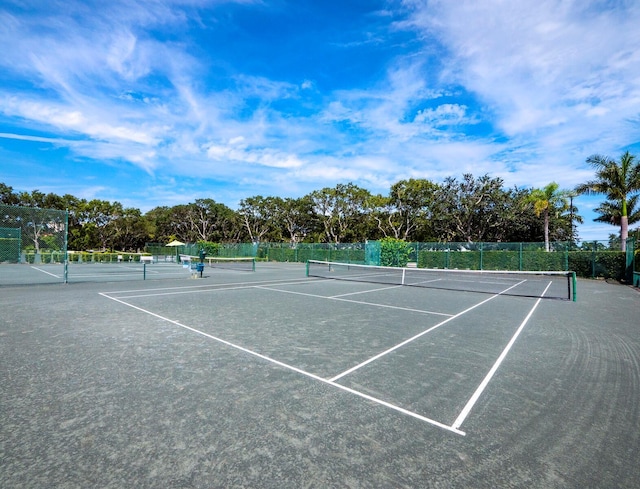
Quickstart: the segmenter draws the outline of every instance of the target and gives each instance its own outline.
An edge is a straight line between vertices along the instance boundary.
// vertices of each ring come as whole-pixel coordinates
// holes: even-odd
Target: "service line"
[[[326,300],[332,300],[357,304],[366,305],[374,307],[386,308],[424,314],[444,316],[450,317],[452,314],[410,308],[398,306],[389,305],[346,299],[339,296],[325,296],[317,294],[313,294],[287,290],[283,289],[279,289],[271,286],[255,286],[255,288],[289,294],[318,298]],[[279,283],[274,285],[280,285]],[[382,290],[381,288],[376,290]]]

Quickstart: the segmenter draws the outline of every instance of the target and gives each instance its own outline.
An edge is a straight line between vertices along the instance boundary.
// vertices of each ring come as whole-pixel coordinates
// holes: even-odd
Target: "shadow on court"
[[[304,266],[260,263],[254,272],[211,270],[201,279],[186,277],[119,283],[63,284],[0,288],[0,345],[2,398],[0,487],[189,488],[236,487],[290,488],[309,487],[537,487],[541,488],[636,487],[640,472],[636,459],[640,446],[640,337],[638,333],[639,290],[595,281],[578,281],[578,302],[530,299],[304,278]]]

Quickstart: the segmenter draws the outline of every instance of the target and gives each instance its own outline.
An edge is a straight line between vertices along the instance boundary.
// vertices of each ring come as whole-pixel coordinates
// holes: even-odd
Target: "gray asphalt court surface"
[[[255,272],[206,269],[201,279],[185,273],[154,280],[111,280],[0,287],[0,414],[0,487],[5,488],[432,488],[636,488],[640,479],[640,291],[601,281],[578,280],[578,302],[306,278],[301,264],[257,263]]]

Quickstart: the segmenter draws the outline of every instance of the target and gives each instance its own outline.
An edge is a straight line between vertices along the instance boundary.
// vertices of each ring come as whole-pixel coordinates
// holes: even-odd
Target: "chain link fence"
[[[234,257],[252,257],[264,261],[289,262],[304,262],[314,260],[361,264],[381,265],[381,256],[385,264],[392,263],[405,264],[410,267],[481,270],[550,271],[575,271],[578,277],[614,279],[624,281],[630,281],[628,257],[634,256],[633,243],[627,246],[627,253],[620,251],[618,244],[607,241],[586,241],[579,244],[564,242],[552,242],[547,252],[543,242],[498,243],[494,242],[410,242],[397,250],[404,255],[395,259],[388,255],[394,251],[386,248],[384,241],[369,241],[364,243],[244,243],[225,244],[213,243],[186,244],[177,248],[164,248],[160,245],[147,244],[146,251],[156,254],[156,250],[164,249],[164,256],[183,254],[197,256],[200,249],[205,249],[207,256]]]
[[[140,266],[142,273],[131,275],[132,279],[156,277],[161,278],[160,274],[144,275],[143,264],[180,264],[181,255],[197,257],[203,249],[208,257],[252,257],[259,261],[304,263],[313,260],[372,265],[389,264],[412,267],[481,270],[546,271],[573,271],[580,277],[614,279],[627,282],[640,281],[639,271],[640,254],[635,253],[635,240],[627,241],[627,253],[608,241],[587,241],[578,245],[561,242],[551,243],[549,252],[545,251],[544,243],[476,243],[412,242],[396,248],[403,256],[393,257],[394,249],[385,248],[384,240],[359,243],[215,243],[210,242],[165,244],[161,243],[147,243],[143,253],[67,251],[68,216],[67,211],[0,205],[0,285],[27,284],[49,282],[99,281],[115,278],[115,266]],[[113,269],[106,266],[96,267],[92,276],[85,272],[89,267],[79,268],[79,264],[114,265]],[[35,272],[25,273],[27,267],[11,265],[29,265]],[[67,268],[74,268],[70,274]],[[81,279],[80,270],[85,274]]]
[[[0,204],[0,285],[26,284],[48,282],[66,282],[66,269],[68,226],[68,212],[59,210],[33,207],[12,206]],[[22,265],[29,265],[33,266],[28,268]],[[41,269],[35,267],[43,265]]]
[[[68,214],[66,211],[33,207],[11,206],[0,204],[0,263],[65,263],[67,246]]]

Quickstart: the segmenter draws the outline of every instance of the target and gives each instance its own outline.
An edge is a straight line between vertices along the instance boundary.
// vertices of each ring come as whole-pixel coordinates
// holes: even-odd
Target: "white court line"
[[[121,296],[118,298],[126,299],[131,298],[154,297],[170,295],[177,295],[191,293],[200,293],[248,289],[257,288],[261,288],[261,286],[253,285],[242,285],[226,284],[226,286],[221,284],[219,285],[209,285],[207,289],[193,290],[176,290],[172,292],[167,292],[144,294],[140,294],[125,296]],[[294,285],[300,282],[287,282],[285,281],[281,283],[272,281],[264,281],[268,284],[283,285]],[[109,294],[115,294],[115,292],[109,292]],[[185,287],[181,289],[189,289]],[[125,291],[119,292],[124,293]]]
[[[296,295],[300,295],[304,296],[351,303],[371,306],[374,307],[386,308],[405,311],[414,312],[425,314],[444,316],[449,317],[453,315],[450,314],[432,311],[422,310],[390,305],[381,304],[345,299],[338,296],[326,296],[315,294],[305,293],[280,289],[268,286],[255,286],[254,288]]]
[[[348,374],[431,331],[509,291],[525,281],[521,281],[477,304],[449,318],[421,333],[399,344],[340,374],[329,379],[323,378],[227,341],[172,320],[103,293],[100,295],[191,331],[285,368],[371,401],[445,430],[464,436],[467,435],[460,427],[506,356],[542,299],[538,299],[533,307],[485,378],[481,383],[451,426],[445,424],[410,411],[382,400],[337,383],[336,381]],[[362,304],[370,304],[343,299],[276,289],[260,286],[252,286],[254,287],[278,292],[289,293]],[[550,282],[545,289],[542,295],[544,295],[552,283]],[[393,306],[388,306],[393,308],[404,309]],[[425,312],[416,309],[415,312]]]
[[[354,295],[362,294],[380,291],[383,290],[387,290],[402,287],[402,285],[393,285],[395,286],[385,287],[361,291],[336,295],[329,297],[330,298],[337,298]]]
[[[60,275],[54,274],[39,268],[34,266],[29,267],[40,272],[41,272],[54,277],[57,278],[62,278]]]
[[[541,296],[536,302],[515,333],[501,354],[488,373],[469,400],[452,425],[452,428],[456,429],[460,427],[483,392],[499,367],[507,355],[511,348],[538,306],[543,298]],[[551,285],[551,281],[549,283],[541,295],[543,296]]]
[[[455,319],[480,306],[492,300],[508,290],[509,289],[490,297],[481,302],[476,304],[441,322],[414,336],[384,351],[349,369],[328,380],[335,381],[388,354],[398,349],[428,333]]]
[[[189,293],[212,292],[223,290],[230,290],[245,289],[257,287],[257,284],[292,285],[307,282],[309,279],[283,279],[281,280],[273,280],[246,282],[239,282],[235,284],[210,284],[195,286],[173,287],[167,287],[151,289],[140,289],[113,291],[107,292],[112,295],[117,294],[144,292],[144,294],[139,294],[124,296],[120,298],[152,297],[170,295],[177,295]],[[168,291],[166,292],[155,292],[157,291]]]
[[[432,425],[459,435],[465,436],[464,432],[460,430],[392,404],[364,393],[355,390],[297,368],[243,347],[188,326],[176,321],[110,296],[105,293],[99,293],[101,296],[155,317],[190,331],[203,336],[261,359],[297,373],[365,399]]]

